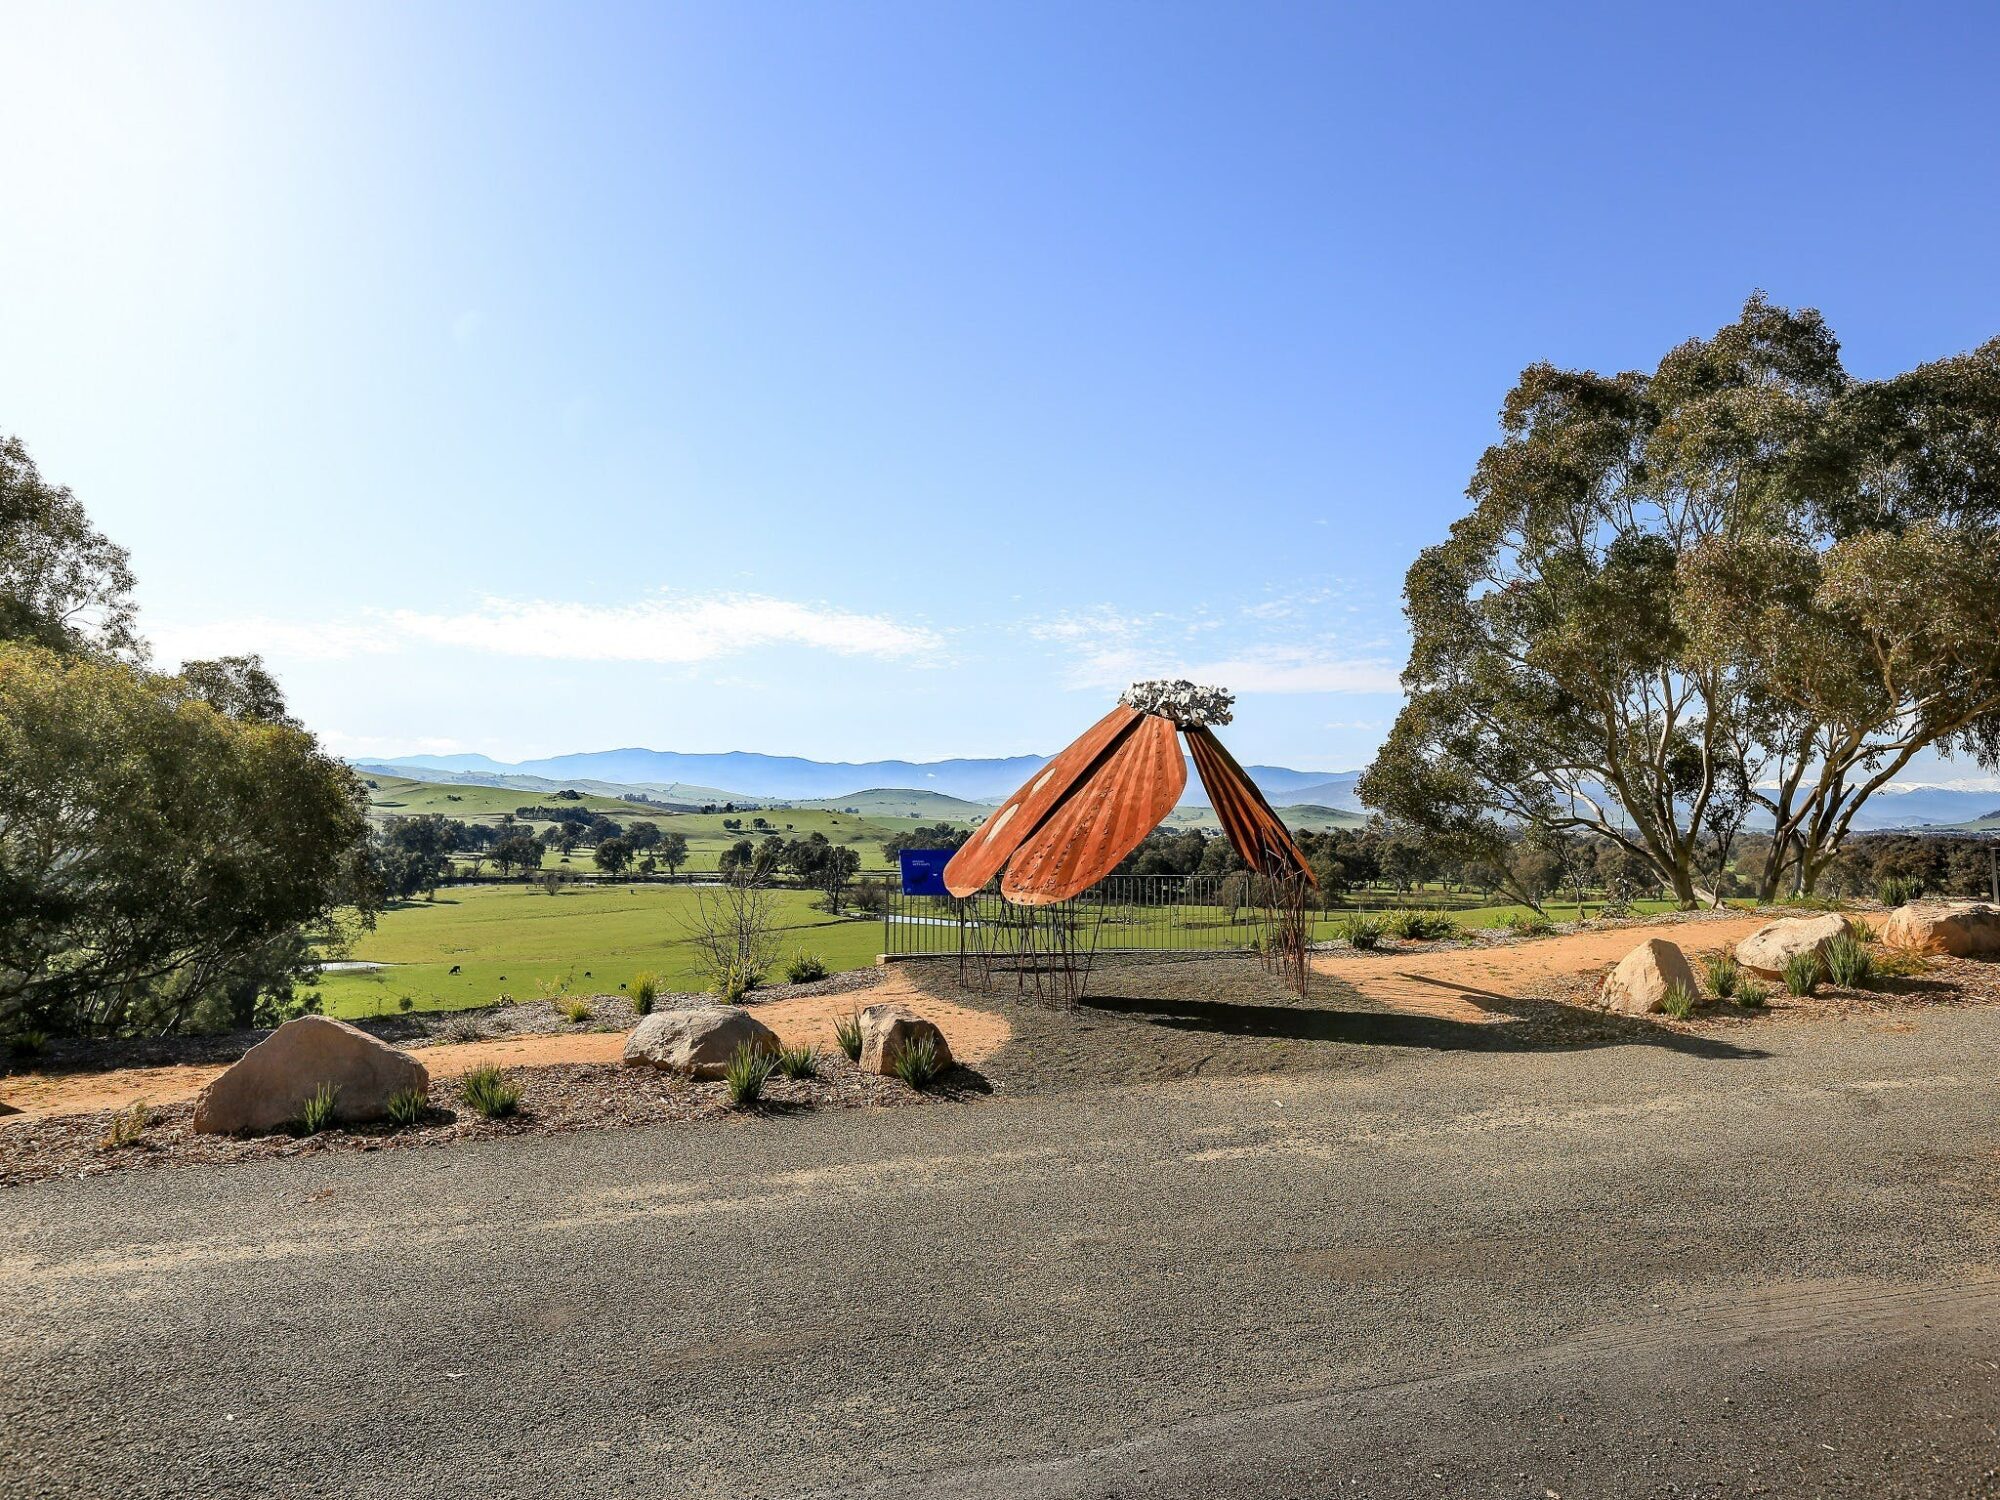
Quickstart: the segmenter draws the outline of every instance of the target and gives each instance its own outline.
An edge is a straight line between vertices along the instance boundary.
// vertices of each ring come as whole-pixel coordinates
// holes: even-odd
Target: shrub
[[[149,1106],[143,1101],[139,1101],[113,1115],[99,1144],[100,1151],[110,1151],[136,1143],[153,1122]]]
[[[467,1018],[454,1021],[445,1030],[445,1035],[450,1040],[461,1043],[475,1042],[483,1039],[484,1035],[483,1029],[476,1020]]]
[[[1792,957],[1785,966],[1783,973],[1786,990],[1792,995],[1803,997],[1813,995],[1820,981],[1822,972],[1822,960],[1817,950],[1808,950]]]
[[[738,1107],[748,1107],[758,1103],[762,1090],[776,1064],[776,1060],[770,1055],[756,1051],[747,1042],[737,1048],[725,1068],[724,1078],[731,1103]]]
[[[1708,955],[1704,961],[1705,975],[1710,991],[1719,998],[1728,999],[1735,995],[1743,982],[1741,968],[1733,954],[1726,951]]]
[[[1919,976],[1929,972],[1932,965],[1925,955],[1911,951],[1891,949],[1873,957],[1873,970],[1877,976],[1885,978],[1901,978]]]
[[[914,1089],[921,1090],[943,1071],[943,1063],[934,1040],[928,1035],[920,1035],[907,1041],[894,1060],[893,1069],[897,1077]]]
[[[1460,935],[1460,926],[1454,917],[1440,910],[1420,910],[1408,907],[1395,909],[1383,922],[1383,929],[1391,935],[1404,940],[1425,941],[1451,938]]]
[[[1878,931],[1872,923],[1863,918],[1848,918],[1847,923],[1849,932],[1862,943],[1876,943],[1879,937]]]
[[[1882,879],[1877,885],[1877,897],[1883,905],[1889,907],[1900,907],[1918,899],[1924,893],[1921,881],[1901,876],[1889,876]]]
[[[1874,976],[1874,960],[1866,945],[1852,934],[1844,933],[1828,941],[1825,950],[1825,961],[1827,972],[1835,984],[1848,989],[1866,988]]]
[[[566,1021],[572,1024],[580,1024],[592,1019],[592,1008],[587,1001],[579,999],[566,999],[558,1002],[557,1008]]]
[[[788,982],[795,984],[809,983],[825,979],[830,971],[820,955],[802,952],[794,956],[787,966],[786,973]]]
[[[1668,986],[1660,1002],[1660,1011],[1671,1018],[1684,1020],[1691,1016],[1698,1002],[1696,994],[1685,982],[1676,980]]]
[[[26,1029],[14,1034],[9,1040],[9,1049],[16,1057],[27,1058],[39,1056],[45,1051],[48,1043],[48,1036],[46,1032],[38,1029]]]
[[[656,976],[648,971],[634,975],[629,987],[629,993],[635,1013],[642,1017],[652,1013],[658,996],[658,981]]]
[[[1766,989],[1758,982],[1746,979],[1741,982],[1734,996],[1735,1004],[1747,1009],[1760,1009],[1765,1006],[1768,996]]]
[[[1377,918],[1357,915],[1347,919],[1343,925],[1342,934],[1353,948],[1360,950],[1370,950],[1378,948],[1384,925]]]
[[[489,1065],[473,1070],[461,1080],[460,1091],[462,1100],[484,1118],[493,1119],[509,1117],[519,1112],[520,1088],[507,1080],[498,1068]]]
[[[1554,925],[1551,919],[1540,913],[1530,911],[1513,913],[1506,921],[1505,926],[1518,936],[1538,936],[1553,933]]]
[[[400,1012],[407,1013],[414,1009],[415,1003],[414,997],[408,994],[398,996],[397,1005]]]
[[[429,1103],[426,1091],[421,1088],[412,1087],[392,1094],[387,1102],[387,1111],[390,1121],[399,1128],[409,1128],[419,1123],[429,1113]]]
[[[725,969],[717,985],[717,994],[725,1004],[740,1004],[745,995],[761,982],[761,974],[753,968],[733,965]]]
[[[834,1020],[836,1039],[842,1052],[851,1060],[858,1061],[863,1047],[863,1030],[859,1012],[855,1011]]]
[[[817,1076],[819,1055],[816,1047],[802,1044],[782,1048],[777,1055],[776,1063],[778,1070],[791,1079],[809,1079]]]
[[[338,1086],[323,1082],[302,1105],[294,1123],[295,1132],[303,1137],[315,1135],[331,1126],[339,1092]]]

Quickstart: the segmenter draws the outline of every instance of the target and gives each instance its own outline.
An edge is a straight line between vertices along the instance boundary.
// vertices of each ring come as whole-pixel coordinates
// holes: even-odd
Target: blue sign
[[[922,850],[906,849],[900,852],[902,891],[905,895],[946,896],[950,894],[944,883],[944,871],[955,850]]]

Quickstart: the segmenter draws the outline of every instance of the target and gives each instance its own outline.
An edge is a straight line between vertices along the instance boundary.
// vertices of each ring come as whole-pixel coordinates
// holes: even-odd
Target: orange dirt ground
[[[1615,962],[1649,938],[1660,937],[1677,943],[1691,956],[1730,946],[1773,919],[1767,915],[1624,926],[1601,931],[1587,931],[1481,949],[1341,953],[1314,957],[1313,969],[1349,985],[1367,998],[1397,1011],[1468,1022],[1507,1020],[1481,1002],[1521,996],[1540,980],[1582,973]]]
[[[754,1006],[754,1012],[788,1044],[811,1043],[830,1050],[836,1046],[834,1020],[866,1005],[905,1000],[940,1027],[956,1059],[972,1065],[988,1057],[1007,1041],[1012,1031],[1002,1017],[955,1005],[917,991],[905,977],[892,971],[867,990],[793,997]],[[23,1113],[0,1122],[124,1107],[140,1101],[158,1105],[194,1097],[225,1069],[220,1065],[184,1065],[124,1069],[97,1073],[27,1074],[0,1081],[0,1098]],[[462,1075],[477,1067],[528,1068],[578,1062],[616,1062],[621,1058],[626,1032],[577,1032],[516,1036],[411,1049],[435,1080]]]

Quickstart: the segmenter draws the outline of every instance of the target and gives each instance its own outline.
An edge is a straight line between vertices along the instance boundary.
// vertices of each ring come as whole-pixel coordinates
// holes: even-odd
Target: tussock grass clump
[[[754,1049],[749,1043],[738,1046],[725,1068],[724,1079],[731,1104],[742,1109],[752,1106],[759,1101],[765,1085],[777,1065],[777,1059]]]
[[[652,1014],[659,992],[658,978],[650,972],[643,972],[634,976],[629,986],[629,994],[635,1013],[641,1017]]]
[[[858,1061],[863,1047],[863,1031],[859,1011],[835,1019],[835,1033],[837,1042],[842,1052],[852,1061]]]
[[[801,952],[793,957],[787,965],[786,974],[788,982],[795,984],[815,982],[828,977],[829,969],[822,957],[815,953]]]
[[[490,1065],[476,1069],[465,1075],[460,1084],[460,1099],[484,1118],[499,1119],[515,1115],[519,1110],[520,1088],[507,1079],[500,1069]]]
[[[776,1058],[777,1069],[787,1077],[796,1080],[813,1078],[818,1076],[819,1053],[817,1048],[808,1044],[800,1044],[781,1048]]]
[[[1405,907],[1396,909],[1382,922],[1383,930],[1400,939],[1412,941],[1442,940],[1458,936],[1461,930],[1458,921],[1448,913],[1441,910],[1426,910]]]
[[[899,1051],[892,1066],[897,1077],[914,1089],[922,1090],[943,1071],[943,1063],[933,1037],[923,1035],[911,1039]]]
[[[1546,915],[1531,911],[1514,913],[1506,921],[1505,926],[1515,934],[1523,937],[1548,935],[1554,932],[1555,925]]]
[[[295,1134],[308,1137],[320,1133],[332,1125],[339,1092],[338,1086],[323,1082],[302,1105],[294,1123]]]
[[[1877,894],[1879,901],[1886,907],[1900,907],[1918,899],[1923,893],[1922,881],[1902,876],[1887,876],[1878,883]]]
[[[1717,998],[1726,999],[1735,996],[1743,982],[1741,967],[1734,955],[1726,951],[1707,956],[1704,961],[1704,971],[1709,989]]]
[[[1767,1004],[1768,993],[1764,986],[1753,980],[1745,979],[1740,984],[1733,998],[1738,1006],[1751,1010],[1761,1009]]]
[[[1882,978],[1903,978],[1919,976],[1928,973],[1932,967],[1929,959],[1924,955],[1913,951],[1890,949],[1872,957],[1875,975]]]
[[[565,999],[557,1003],[557,1010],[569,1024],[579,1024],[590,1021],[593,1015],[592,1008],[587,1001],[580,999]]]
[[[429,1112],[429,1102],[427,1093],[424,1089],[412,1087],[393,1094],[387,1102],[388,1119],[399,1129],[407,1129],[421,1122]]]
[[[46,1032],[38,1029],[25,1029],[14,1034],[8,1041],[9,1050],[15,1057],[30,1058],[39,1056],[47,1049],[48,1037]]]
[[[99,1151],[109,1151],[129,1146],[140,1140],[153,1121],[151,1109],[144,1101],[137,1101],[128,1108],[117,1112],[113,1115],[99,1144]]]
[[[763,976],[755,968],[739,965],[730,965],[722,973],[716,984],[716,994],[726,1004],[740,1004],[748,992],[759,986]]]
[[[1801,997],[1808,997],[1814,994],[1822,978],[1822,960],[1820,954],[1813,949],[1793,956],[1786,964],[1783,973],[1785,988],[1790,995]]]
[[[1844,933],[1830,940],[1825,947],[1825,964],[1828,975],[1837,986],[1849,989],[1867,988],[1875,976],[1874,958],[1863,941],[1851,934]]]
[[[1660,1011],[1672,1019],[1687,1020],[1693,1013],[1699,1000],[1694,991],[1682,981],[1676,981],[1669,985],[1660,1002]]]

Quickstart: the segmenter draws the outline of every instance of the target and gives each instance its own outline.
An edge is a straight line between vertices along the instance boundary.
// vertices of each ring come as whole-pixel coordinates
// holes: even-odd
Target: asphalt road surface
[[[1910,1021],[1772,1022],[1732,1056],[1641,1044],[1539,1054],[1385,1047],[1369,1068],[986,1098],[931,1108],[770,1118],[228,1167],[129,1171],[0,1195],[0,1491],[10,1495],[451,1497],[550,1496],[1648,1496],[2000,1494],[2000,1010],[1941,1010]]]

